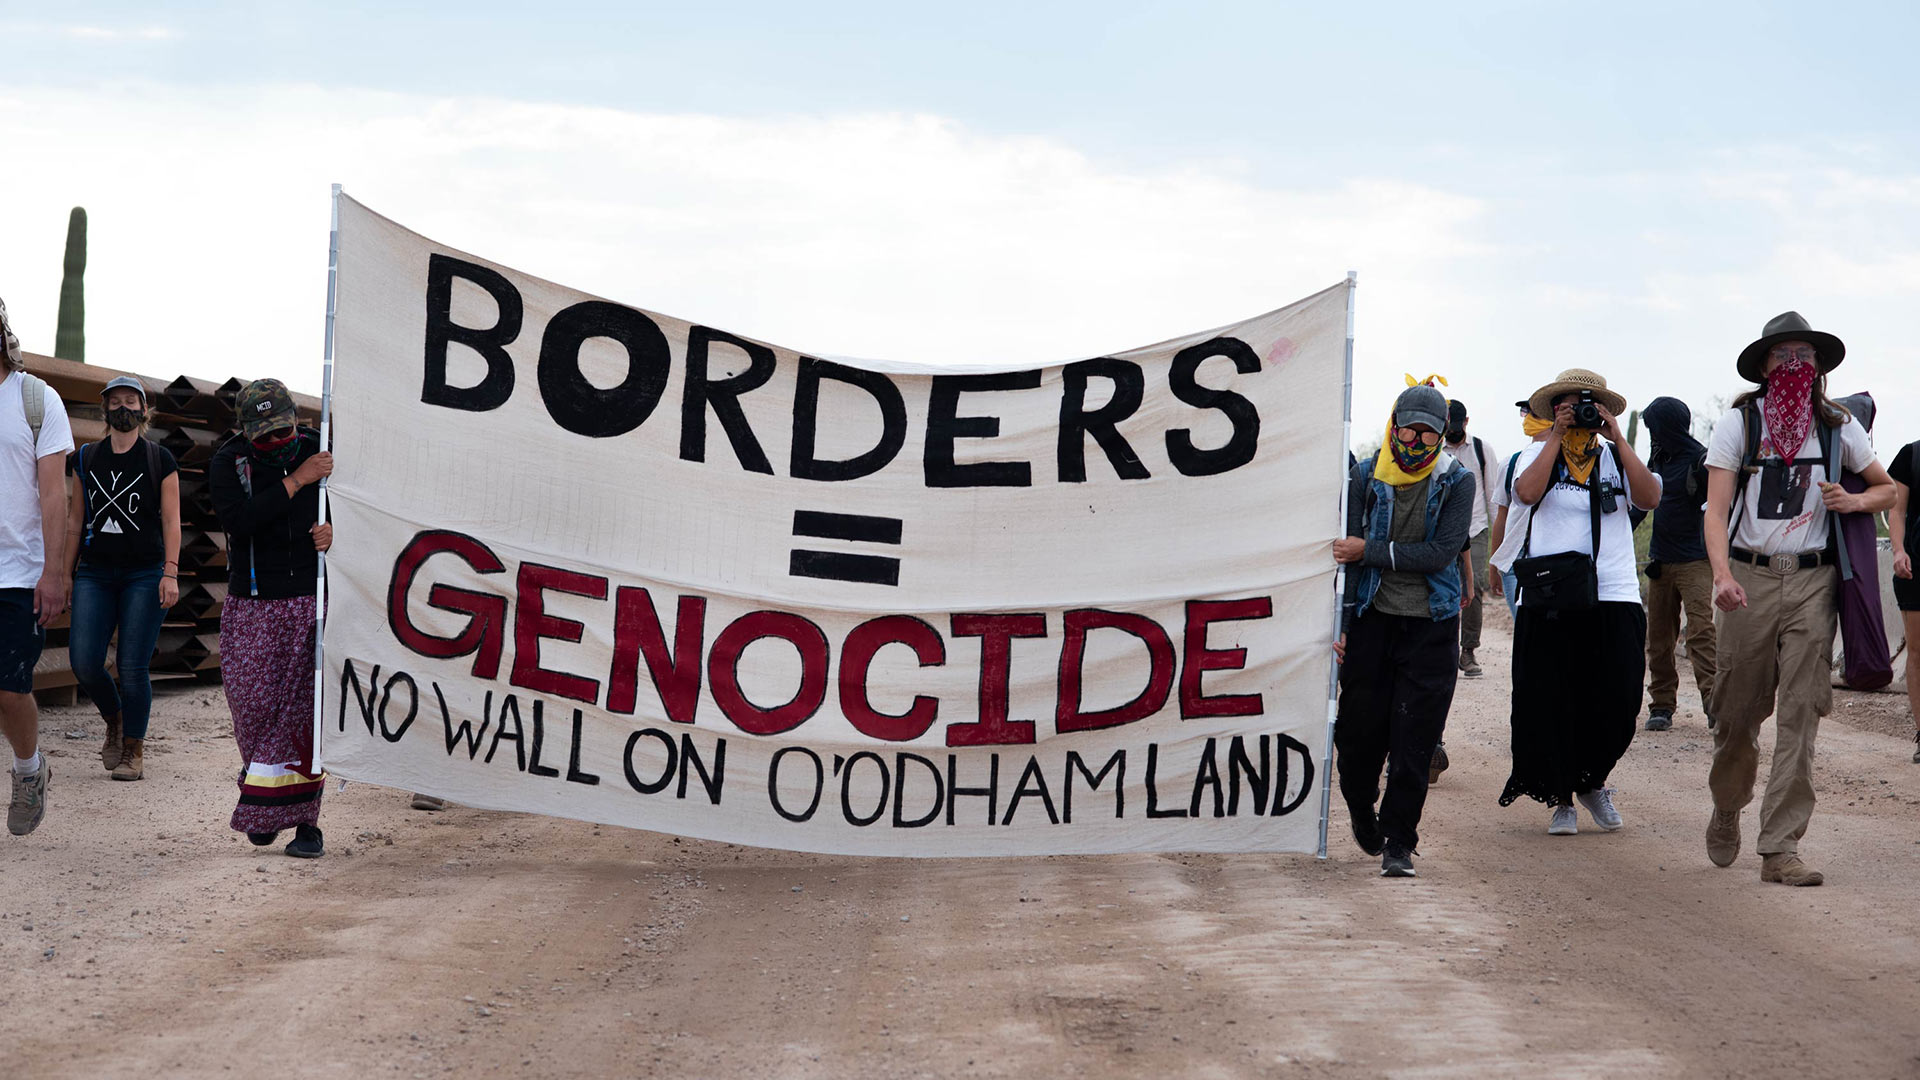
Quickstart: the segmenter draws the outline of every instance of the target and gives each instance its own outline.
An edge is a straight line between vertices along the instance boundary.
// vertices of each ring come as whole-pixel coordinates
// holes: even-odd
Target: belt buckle
[[[1783,575],[1790,574],[1798,570],[1800,560],[1797,553],[1776,553],[1770,556],[1769,567],[1774,573]]]

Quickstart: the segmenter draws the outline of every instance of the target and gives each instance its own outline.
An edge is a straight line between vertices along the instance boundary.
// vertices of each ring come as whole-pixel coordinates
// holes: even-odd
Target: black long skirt
[[[1553,806],[1570,803],[1572,795],[1600,789],[1635,735],[1644,682],[1646,622],[1644,610],[1638,603],[1606,602],[1582,611],[1550,611],[1521,605],[1515,622],[1511,724],[1512,771],[1499,801],[1503,807],[1525,796]]]

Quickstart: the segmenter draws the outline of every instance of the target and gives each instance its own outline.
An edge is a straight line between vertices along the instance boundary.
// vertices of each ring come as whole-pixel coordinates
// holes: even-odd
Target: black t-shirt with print
[[[1909,487],[1909,494],[1905,522],[1906,533],[1905,538],[1907,550],[1910,554],[1920,552],[1920,536],[1915,535],[1920,529],[1920,497],[1913,490],[1916,486],[1916,476],[1915,448],[1919,443],[1910,443],[1900,448],[1888,470],[1889,476],[1894,480]]]
[[[177,471],[177,461],[169,451],[144,439],[137,440],[126,453],[114,453],[109,442],[82,445],[75,453],[85,467],[81,563],[117,567],[146,567],[160,564],[164,558],[164,541],[161,530],[160,482]],[[157,468],[157,475],[149,475],[151,465]]]

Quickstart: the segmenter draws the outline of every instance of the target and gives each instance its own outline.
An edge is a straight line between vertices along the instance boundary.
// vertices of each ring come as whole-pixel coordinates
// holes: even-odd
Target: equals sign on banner
[[[898,585],[900,562],[898,557],[795,548],[790,553],[790,576],[894,586]],[[902,537],[902,519],[802,510],[795,510],[792,530],[794,537],[899,545]]]

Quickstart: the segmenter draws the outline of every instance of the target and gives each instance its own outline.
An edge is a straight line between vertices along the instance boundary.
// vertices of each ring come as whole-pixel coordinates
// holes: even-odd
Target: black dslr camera
[[[1573,405],[1573,414],[1570,426],[1574,428],[1598,430],[1604,429],[1606,424],[1598,406],[1595,402],[1591,391],[1585,390],[1579,392],[1578,398]]]

